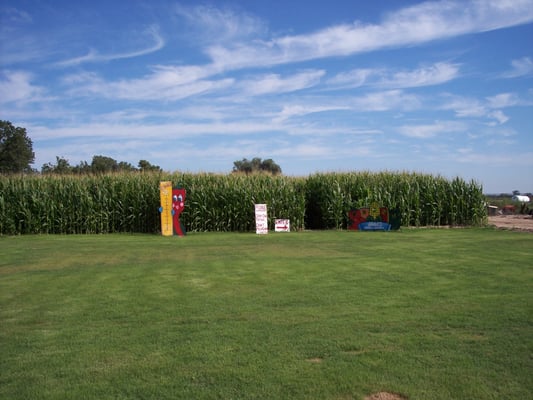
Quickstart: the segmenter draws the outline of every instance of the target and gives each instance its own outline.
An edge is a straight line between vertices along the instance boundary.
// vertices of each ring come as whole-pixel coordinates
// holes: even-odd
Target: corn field
[[[0,235],[30,234],[92,234],[126,232],[157,233],[160,229],[159,202],[159,181],[169,180],[187,190],[186,207],[180,217],[187,231],[253,231],[255,227],[254,203],[267,203],[270,230],[274,225],[274,218],[290,218],[293,230],[310,229],[341,229],[346,227],[348,210],[375,203],[400,210],[403,226],[480,225],[487,219],[481,186],[473,182],[468,183],[458,178],[451,180],[424,174],[383,172],[342,173],[315,174],[307,177],[293,177],[262,175],[229,175],[165,173],[149,174],[138,173],[105,175],[68,176],[0,176]]]
[[[444,177],[423,174],[402,172],[355,172],[351,173],[339,173],[317,174],[308,177],[306,184],[306,227],[310,229],[340,229],[347,226],[347,210],[368,206],[373,203],[393,209],[398,209],[401,215],[401,225],[406,226],[481,225],[486,222],[485,198],[481,186],[472,181],[468,183],[459,178],[447,181]]]

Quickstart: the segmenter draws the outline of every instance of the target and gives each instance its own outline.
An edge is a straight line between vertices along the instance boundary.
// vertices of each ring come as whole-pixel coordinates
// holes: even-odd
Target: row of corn
[[[290,218],[292,229],[343,229],[347,223],[347,211],[374,203],[391,208],[396,208],[401,212],[403,226],[446,225],[479,225],[484,223],[486,216],[482,187],[474,182],[468,183],[458,178],[452,180],[425,174],[385,172],[379,173],[355,172],[318,174],[302,177],[259,175],[227,175],[176,173],[160,173],[152,174],[130,173],[96,176],[0,176],[0,235],[27,234],[76,234],[130,232],[155,233],[160,230],[159,201],[159,181],[170,180],[174,186],[187,189],[186,206],[180,218],[187,231],[251,231],[255,229],[254,204],[263,203],[268,205],[269,223],[272,229],[276,218]]]

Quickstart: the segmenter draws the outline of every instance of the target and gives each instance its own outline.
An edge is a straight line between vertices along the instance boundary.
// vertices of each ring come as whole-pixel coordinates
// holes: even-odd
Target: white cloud
[[[2,71],[0,74],[0,103],[23,102],[29,102],[40,101],[44,92],[43,88],[36,86],[31,83],[33,77],[32,74],[22,71]]]
[[[458,96],[448,96],[448,100],[446,102],[441,108],[445,110],[453,110],[457,117],[465,118],[472,117],[484,117],[493,120],[488,123],[493,126],[497,123],[502,124],[508,121],[509,117],[505,115],[501,109],[523,104],[527,104],[518,98],[517,94],[511,93],[501,93],[481,100]]]
[[[278,74],[270,74],[261,76],[257,76],[252,79],[242,81],[239,85],[243,88],[243,92],[247,95],[260,95],[282,93],[291,92],[307,88],[314,86],[320,82],[320,78],[325,74],[325,70],[310,70],[284,77],[282,77]]]
[[[399,90],[389,90],[391,91],[375,92],[371,93],[351,99],[348,103],[351,108],[355,111],[378,111],[399,110],[404,111],[413,110],[419,108],[421,103],[419,97],[413,94],[409,94]]]
[[[513,60],[511,63],[512,69],[503,74],[503,78],[514,78],[524,76],[533,75],[533,60],[529,57],[524,57],[519,59]]]
[[[350,108],[346,106],[326,105],[316,105],[296,104],[291,105],[287,105],[283,106],[282,111],[278,114],[274,120],[275,121],[279,122],[287,120],[293,117],[299,117],[304,116],[310,114],[329,111],[340,110],[347,110]]]
[[[229,7],[221,8],[205,5],[200,5],[193,7],[189,7],[179,4],[175,6],[175,13],[185,18],[188,26],[188,35],[193,40],[211,44],[216,43],[231,42],[237,40],[241,40],[263,34],[267,31],[267,26],[262,20],[256,17],[238,10]]]
[[[485,116],[487,112],[487,108],[480,101],[476,99],[459,96],[446,96],[445,104],[443,104],[441,108],[444,110],[453,110],[457,117],[481,117]]]
[[[64,82],[72,86],[70,93],[80,95],[96,94],[104,97],[128,100],[159,100],[163,101],[183,99],[193,95],[210,92],[229,87],[235,82],[229,78],[218,80],[208,80],[202,79],[214,73],[210,67],[187,66],[177,67],[167,67],[159,66],[154,68],[152,73],[138,79],[125,79],[117,81],[106,81],[93,73],[86,73],[71,75],[65,78]]]
[[[327,83],[335,86],[339,85],[348,88],[354,88],[362,86],[366,84],[372,76],[379,75],[381,74],[380,70],[370,69],[353,69],[353,70],[342,72],[329,79]]]
[[[459,75],[459,65],[441,62],[427,67],[424,67],[410,71],[402,71],[393,73],[391,76],[383,78],[378,84],[382,86],[394,88],[404,88],[428,86],[441,84],[456,79]]]
[[[353,88],[365,85],[378,86],[384,88],[406,88],[428,86],[441,84],[457,78],[459,75],[459,65],[444,62],[440,62],[429,66],[425,66],[414,70],[393,71],[389,69],[356,69],[346,72],[342,72],[327,81],[334,86],[341,86],[345,88]]]
[[[437,135],[445,134],[450,133],[462,132],[466,130],[466,126],[462,123],[457,122],[453,121],[438,121],[432,124],[412,125],[405,125],[398,128],[398,131],[403,135],[408,137],[425,139],[433,137]]]
[[[504,166],[513,165],[523,167],[533,167],[533,152],[527,152],[511,154],[502,152],[491,154],[483,153],[471,153],[454,157],[455,161],[459,162],[495,166],[493,165]]]
[[[230,69],[260,65],[264,66],[336,56],[343,56],[391,47],[419,44],[463,34],[483,32],[526,23],[533,21],[533,0],[518,0],[504,3],[495,1],[446,1],[421,3],[390,14],[377,25],[356,23],[334,26],[308,34],[281,37],[266,41],[257,41],[249,44],[237,43],[231,46],[214,45],[207,49],[207,54],[212,58],[213,63],[225,69]]]
[[[58,62],[54,65],[62,67],[76,66],[85,63],[105,62],[114,60],[131,58],[141,56],[152,53],[159,50],[165,46],[165,41],[159,32],[159,28],[154,25],[145,30],[144,34],[149,37],[152,42],[150,45],[140,49],[108,54],[100,54],[96,49],[90,49],[86,55],[81,56]]]
[[[496,120],[498,124],[503,124],[509,120],[509,116],[508,118],[501,110],[497,110],[490,112],[488,115],[489,118],[492,118]]]
[[[132,123],[117,121],[113,124],[108,121],[82,124],[57,126],[58,127],[34,126],[28,126],[32,133],[32,138],[39,140],[44,140],[66,138],[89,137],[93,139],[114,137],[115,138],[135,138],[151,140],[155,139],[184,138],[205,135],[229,135],[234,136],[255,134],[269,132],[281,129],[277,124],[266,124],[262,121],[231,121],[227,122],[221,121],[215,121],[203,123],[180,122],[142,123],[136,120]]]
[[[511,93],[502,93],[497,95],[486,98],[488,105],[488,107],[493,108],[504,108],[513,106],[519,104],[519,100],[515,94]]]

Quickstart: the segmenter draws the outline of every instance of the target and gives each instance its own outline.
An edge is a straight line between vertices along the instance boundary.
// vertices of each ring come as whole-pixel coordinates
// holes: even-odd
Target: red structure
[[[184,236],[186,232],[184,227],[181,223],[179,219],[180,215],[185,208],[185,204],[186,190],[182,188],[172,189],[172,207],[173,227],[173,231],[174,235]]]

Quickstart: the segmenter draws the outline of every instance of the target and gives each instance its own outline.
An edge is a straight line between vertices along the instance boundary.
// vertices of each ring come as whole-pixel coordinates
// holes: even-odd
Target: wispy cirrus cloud
[[[370,93],[350,99],[348,103],[352,109],[360,111],[386,111],[391,110],[406,111],[420,108],[421,100],[419,96],[399,90],[390,90]]]
[[[202,6],[192,7],[176,6],[175,12],[197,30],[197,34],[203,34],[204,45],[203,50],[211,59],[208,63],[200,65],[162,66],[152,67],[152,72],[140,78],[106,81],[102,78],[91,80],[73,90],[82,93],[100,94],[106,97],[137,100],[146,99],[177,100],[200,94],[210,93],[226,88],[240,89],[243,95],[253,96],[289,92],[316,85],[325,74],[321,69],[284,76],[276,73],[261,75],[238,82],[233,78],[212,79],[216,75],[250,67],[265,66],[372,51],[383,48],[417,44],[461,34],[476,32],[524,23],[533,20],[533,12],[526,6],[532,4],[532,0],[520,0],[504,8],[497,2],[426,2],[390,13],[377,24],[364,24],[338,25],[304,35],[296,35],[262,40],[256,38],[267,33],[266,25],[259,19],[247,14],[233,10]],[[410,70],[360,69],[336,75],[328,81],[332,88],[353,87],[370,84],[383,89],[398,89],[436,85],[455,79],[460,76],[460,65],[447,62],[440,62]],[[152,46],[138,51],[104,55],[93,51],[84,56],[64,61],[59,64],[64,66],[136,56],[159,49],[165,44],[157,29],[153,28],[148,32],[156,43]],[[377,93],[373,109],[387,109],[392,99],[380,99],[385,103],[379,105]],[[404,109],[414,104],[414,99],[410,98]]]
[[[250,43],[239,42],[225,46],[221,45],[214,45],[207,48],[206,52],[211,58],[213,63],[226,69],[230,69],[262,65],[274,65],[337,56],[344,56],[387,48],[420,44],[464,34],[483,32],[533,22],[533,2],[529,0],[518,0],[512,2],[490,1],[445,1],[421,3],[389,14],[378,24],[364,24],[357,22],[350,24],[337,25],[307,34],[280,37],[269,40]]]
[[[453,110],[456,116],[462,118],[486,118],[492,121],[487,123],[492,126],[496,124],[505,124],[510,118],[501,110],[503,109],[519,105],[526,105],[529,103],[522,100],[514,93],[501,93],[496,95],[480,99],[461,96],[445,96],[445,102],[440,108],[444,110]]]
[[[378,69],[364,68],[359,68],[348,71],[344,71],[337,74],[333,77],[327,80],[327,83],[332,86],[336,89],[340,87],[347,88],[355,88],[360,87],[368,83],[371,78],[380,75],[382,70]]]
[[[311,114],[325,112],[330,111],[349,110],[350,108],[345,105],[338,105],[316,104],[292,104],[290,105],[284,105],[282,109],[278,114],[273,120],[277,122],[281,122],[295,117],[300,117]]]
[[[523,57],[523,58],[512,60],[511,65],[511,69],[503,74],[502,77],[507,78],[514,78],[524,76],[533,75],[533,60],[529,57]]]
[[[69,75],[64,78],[63,82],[72,88],[68,91],[72,95],[96,95],[108,98],[113,98],[127,100],[160,100],[164,101],[185,99],[190,96],[214,91],[231,86],[235,81],[231,78],[214,80],[204,79],[213,73],[211,69],[198,66],[181,66],[175,67],[155,66],[150,74],[140,78],[111,81],[105,79],[94,73],[85,73]]]
[[[243,93],[250,96],[293,92],[317,85],[320,81],[321,77],[325,75],[325,70],[309,70],[286,76],[282,76],[279,74],[271,74],[256,76],[251,79],[246,79],[240,82],[239,86],[243,89]]]
[[[459,75],[459,64],[440,62],[430,66],[424,67],[410,71],[403,71],[395,72],[388,76],[383,77],[378,83],[378,85],[393,88],[406,88],[427,86],[438,85],[456,79]]]
[[[368,85],[384,88],[396,89],[438,85],[450,81],[459,77],[459,65],[445,62],[439,62],[428,66],[424,66],[413,70],[407,70],[395,71],[383,68],[375,69],[356,69],[349,71],[340,73],[327,81],[331,85],[335,88],[342,87],[353,88]]]
[[[496,95],[488,97],[486,99],[488,107],[495,109],[496,108],[504,108],[514,106],[521,102],[517,95],[514,93],[501,93]]]
[[[448,134],[452,133],[463,132],[467,129],[467,125],[463,123],[455,121],[437,121],[433,124],[409,125],[405,125],[398,127],[398,132],[404,136],[413,138],[426,139],[431,138],[437,135]]]
[[[39,101],[43,100],[44,88],[37,86],[32,83],[33,78],[33,74],[23,71],[0,71],[0,103],[25,102]]]
[[[241,41],[250,38],[254,38],[266,34],[268,30],[267,25],[264,21],[257,17],[239,10],[228,7],[220,8],[201,4],[193,7],[189,7],[179,4],[174,7],[175,14],[184,18],[187,25],[187,35],[190,40],[199,41],[204,44],[224,43],[236,41]]]
[[[165,46],[165,41],[159,32],[159,28],[154,25],[148,28],[144,31],[144,35],[149,36],[151,43],[144,48],[128,51],[104,54],[100,53],[98,50],[90,49],[87,54],[58,62],[54,64],[59,67],[68,67],[75,66],[86,63],[90,63],[105,62],[115,60],[137,57],[152,53],[161,49]]]

